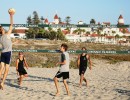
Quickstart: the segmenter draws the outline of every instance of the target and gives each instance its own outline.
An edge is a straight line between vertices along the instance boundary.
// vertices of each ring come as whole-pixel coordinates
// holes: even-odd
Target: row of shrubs
[[[54,65],[59,61],[60,57],[60,54],[58,53],[52,54],[54,53],[32,53],[26,52],[24,53],[28,63],[30,67],[36,67],[45,68],[49,68],[58,67]],[[105,55],[98,54],[94,55],[96,54],[90,54],[92,60],[93,59],[99,59],[108,60],[109,63],[114,64],[121,61],[130,61],[130,56],[129,54],[123,55],[114,55],[106,54],[108,55],[104,54]],[[77,56],[79,55],[75,54],[70,54],[70,68],[77,68]],[[12,56],[12,61],[11,66],[15,66],[15,62],[18,57],[18,53],[16,52],[14,52]]]

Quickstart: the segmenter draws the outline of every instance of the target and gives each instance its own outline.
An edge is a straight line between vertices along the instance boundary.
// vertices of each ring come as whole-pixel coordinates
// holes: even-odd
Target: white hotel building
[[[49,22],[47,18],[44,20],[44,24],[50,25],[52,26],[52,30],[58,31],[56,30],[60,28],[65,35],[65,36],[68,41],[77,42],[94,42],[98,43],[96,42],[103,43],[112,43],[114,44],[119,42],[120,41],[124,41],[124,42],[128,40],[125,38],[130,36],[130,33],[128,29],[126,28],[112,28],[108,27],[104,28],[101,30],[100,31],[100,36],[95,29],[95,31],[93,31],[91,27],[82,27],[82,25],[84,25],[83,21],[79,21],[78,24],[79,25],[81,25],[80,29],[84,30],[84,32],[80,32],[80,34],[75,33],[73,32],[79,28],[75,27],[71,27],[70,26],[69,31],[63,26],[66,26],[66,23],[65,22],[61,22],[60,23],[59,18],[57,14],[54,16],[54,20],[53,22]],[[118,23],[116,24],[120,25],[124,25],[124,20],[121,14],[118,19]],[[100,24],[101,25],[111,25],[110,22],[102,22],[104,23]],[[46,30],[48,30],[48,27],[45,27]],[[86,34],[86,32],[90,33],[91,34]],[[24,34],[22,33],[21,33],[19,34]],[[54,27],[55,26],[57,27]]]

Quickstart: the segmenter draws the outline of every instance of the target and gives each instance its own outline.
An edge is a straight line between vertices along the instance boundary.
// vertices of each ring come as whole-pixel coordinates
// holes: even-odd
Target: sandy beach
[[[53,78],[58,70],[58,68],[29,68],[27,71],[29,75],[29,77],[25,79],[24,80],[21,87],[20,88],[17,82],[18,75],[17,77],[17,75],[14,67],[10,67],[9,75],[8,76],[5,84],[5,88],[4,90],[0,90],[0,100],[130,100],[130,62],[119,62],[115,64],[110,64],[105,60],[92,60],[93,62],[93,67],[91,72],[88,68],[84,76],[88,79],[89,83],[87,88],[83,82],[83,86],[79,89],[79,80],[78,69],[70,69],[70,78],[68,81],[69,87],[71,92],[71,96],[67,96],[66,93],[64,86],[61,78],[59,82],[60,90],[60,96],[56,97],[55,98],[56,89],[53,80]]]

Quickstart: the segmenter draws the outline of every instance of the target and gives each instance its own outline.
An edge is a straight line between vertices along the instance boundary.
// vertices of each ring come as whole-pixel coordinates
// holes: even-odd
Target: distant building
[[[54,16],[54,24],[59,24],[59,18],[57,14]]]
[[[122,15],[120,15],[118,19],[118,25],[124,25],[124,19]]]
[[[104,22],[100,24],[100,22],[97,23],[99,24],[93,24],[92,22],[90,26],[91,27],[84,27],[84,22],[80,20],[80,22],[79,20],[77,24],[81,27],[77,27],[77,26],[73,24],[67,25],[66,22],[63,22],[59,20],[59,17],[56,13],[53,20],[55,21],[49,22],[47,18],[44,20],[44,24],[50,25],[52,30],[57,31],[58,29],[62,29],[61,30],[65,36],[68,41],[77,42],[87,42],[104,43],[114,43],[114,44],[119,42],[121,40],[126,40],[123,38],[130,36],[130,33],[128,29],[126,28],[117,28],[115,27],[116,28],[109,27],[107,27],[111,25],[111,23],[109,22]],[[23,28],[23,27],[21,28],[17,27],[19,28],[15,28],[15,33],[11,35],[13,36],[11,37],[20,38],[26,38],[25,31],[29,29],[27,28]],[[117,25],[124,25],[125,23],[124,24],[124,19],[122,15],[120,15],[118,19],[118,21]],[[105,27],[99,27],[101,28],[91,26],[92,25],[96,25],[107,26]],[[120,38],[116,40],[115,37],[117,36]],[[75,31],[80,31],[77,29],[81,29],[80,33]],[[43,28],[46,30],[48,30],[48,27]],[[92,21],[95,23],[95,20]]]
[[[124,19],[122,15],[120,15],[118,19],[118,25],[124,25]],[[123,33],[129,33],[129,30],[126,28],[119,28],[119,31]]]
[[[28,28],[22,27],[17,27],[14,29],[14,33],[11,34],[11,37],[14,38],[26,38],[26,30],[28,30]]]
[[[49,22],[47,18],[44,20],[44,24],[49,24]]]
[[[79,25],[83,25],[83,21],[79,21],[78,23]]]

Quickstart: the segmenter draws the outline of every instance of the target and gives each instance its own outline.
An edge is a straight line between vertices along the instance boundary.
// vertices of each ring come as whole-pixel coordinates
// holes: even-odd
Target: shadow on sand
[[[130,96],[130,90],[117,89],[115,89],[115,91],[123,95],[125,95]]]

